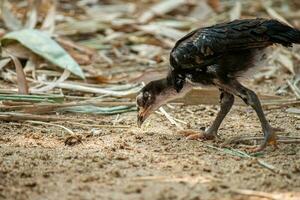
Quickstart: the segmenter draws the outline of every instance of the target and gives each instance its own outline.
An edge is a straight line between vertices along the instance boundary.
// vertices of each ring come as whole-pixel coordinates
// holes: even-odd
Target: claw
[[[179,132],[180,134],[185,136],[187,140],[212,140],[216,138],[216,135],[214,134],[207,133],[203,131],[197,131],[191,130],[187,129],[189,130],[183,130]]]
[[[269,145],[273,146],[275,151],[277,148],[278,150],[277,139],[275,132],[273,128],[273,130],[274,132],[273,132],[271,137],[267,140],[265,140],[263,144],[258,147],[250,148],[250,152],[253,153],[261,152],[262,151]]]

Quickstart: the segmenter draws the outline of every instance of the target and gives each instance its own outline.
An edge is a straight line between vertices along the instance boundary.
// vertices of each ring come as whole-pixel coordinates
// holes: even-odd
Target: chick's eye
[[[144,92],[143,97],[144,101],[149,101],[151,98],[151,94],[148,92]]]
[[[148,98],[149,94],[148,92],[144,92],[143,95],[143,96],[144,99]]]
[[[143,98],[137,98],[137,105],[141,107],[144,105],[144,101]]]

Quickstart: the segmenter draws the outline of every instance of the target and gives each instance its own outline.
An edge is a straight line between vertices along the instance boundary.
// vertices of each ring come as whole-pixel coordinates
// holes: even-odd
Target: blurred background
[[[2,0],[0,37],[2,37],[2,52],[1,73],[2,81],[1,88],[17,88],[13,85],[19,82],[19,87],[23,86],[23,93],[43,93],[48,92],[57,94],[57,89],[62,89],[69,94],[71,90],[80,92],[96,94],[104,94],[100,91],[90,92],[89,88],[109,87],[116,84],[127,84],[127,88],[116,87],[126,95],[135,93],[139,87],[135,83],[145,82],[165,76],[169,64],[168,60],[169,52],[178,39],[193,29],[241,18],[253,18],[260,17],[277,19],[296,27],[300,27],[300,3],[296,0],[253,1],[249,0],[173,0],[157,1],[153,0],[133,1],[119,1],[83,0],[79,1],[55,0],[48,1],[44,0],[15,0]],[[267,84],[276,94],[285,94],[289,92],[287,80],[296,87],[297,97],[299,97],[299,89],[297,89],[297,77],[295,77],[299,70],[300,55],[298,46],[290,50],[280,47],[275,47],[275,51],[269,56],[266,64],[260,68],[258,73],[254,75],[252,80],[257,84]],[[73,85],[67,83],[50,87],[45,85],[58,79],[66,68],[68,69],[60,81],[68,79],[73,81]],[[21,63],[24,72],[23,76],[16,72],[11,61],[11,55]],[[77,87],[84,83],[86,87],[83,91]],[[51,38],[45,38],[40,34],[46,34]],[[37,30],[34,34],[29,29]],[[62,51],[61,46],[66,52]],[[124,96],[122,93],[117,95]]]
[[[254,155],[246,153],[247,148],[262,140],[261,126],[254,113],[237,98],[236,104],[220,128],[221,140],[203,142],[186,140],[177,131],[183,129],[203,130],[211,124],[218,111],[219,90],[212,88],[196,88],[184,98],[165,106],[150,117],[140,130],[136,126],[136,95],[145,83],[166,76],[169,65],[169,54],[176,41],[193,29],[236,19],[263,17],[276,19],[300,29],[300,0],[294,0],[19,0],[0,0],[0,23],[1,52],[0,69],[0,199],[185,199],[198,200],[203,199],[248,200],[281,199],[299,200],[300,160],[299,134],[300,126],[300,44],[290,48],[273,46],[265,62],[258,67],[253,75],[243,77],[243,83],[259,94],[268,119],[274,127],[285,129],[280,135],[280,149]]]

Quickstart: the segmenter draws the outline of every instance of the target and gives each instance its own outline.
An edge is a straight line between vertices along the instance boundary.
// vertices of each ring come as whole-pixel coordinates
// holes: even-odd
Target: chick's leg
[[[221,89],[220,100],[220,110],[217,115],[213,123],[205,132],[201,133],[193,134],[188,136],[187,139],[214,139],[217,135],[218,130],[223,120],[227,114],[230,110],[234,102],[234,96],[231,94],[222,90]]]
[[[238,96],[248,105],[252,107],[255,111],[260,121],[262,129],[264,136],[264,141],[261,146],[255,149],[255,151],[259,151],[264,149],[268,144],[271,144],[275,146],[273,147],[277,147],[277,143],[275,131],[274,130],[269,123],[266,118],[264,113],[260,102],[256,94],[251,90],[245,87],[235,80],[233,80],[228,83],[224,84],[223,85],[223,89],[224,88],[237,96]]]

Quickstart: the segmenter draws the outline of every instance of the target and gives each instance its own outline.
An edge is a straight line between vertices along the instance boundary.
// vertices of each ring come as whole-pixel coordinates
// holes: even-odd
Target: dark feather
[[[241,72],[245,71],[254,65],[255,57],[258,54],[265,48],[276,43],[286,46],[290,46],[294,43],[300,43],[300,31],[275,20],[259,19],[247,19],[243,20],[236,20],[228,23],[218,24],[213,26],[197,29],[189,33],[177,42],[171,52],[170,57],[170,63],[172,67],[171,72],[173,79],[173,83],[182,83],[188,75],[193,81],[210,84],[213,78],[217,78],[224,81],[229,78],[235,76]],[[208,70],[209,66],[214,68],[214,71]],[[173,85],[177,90],[177,84]]]

